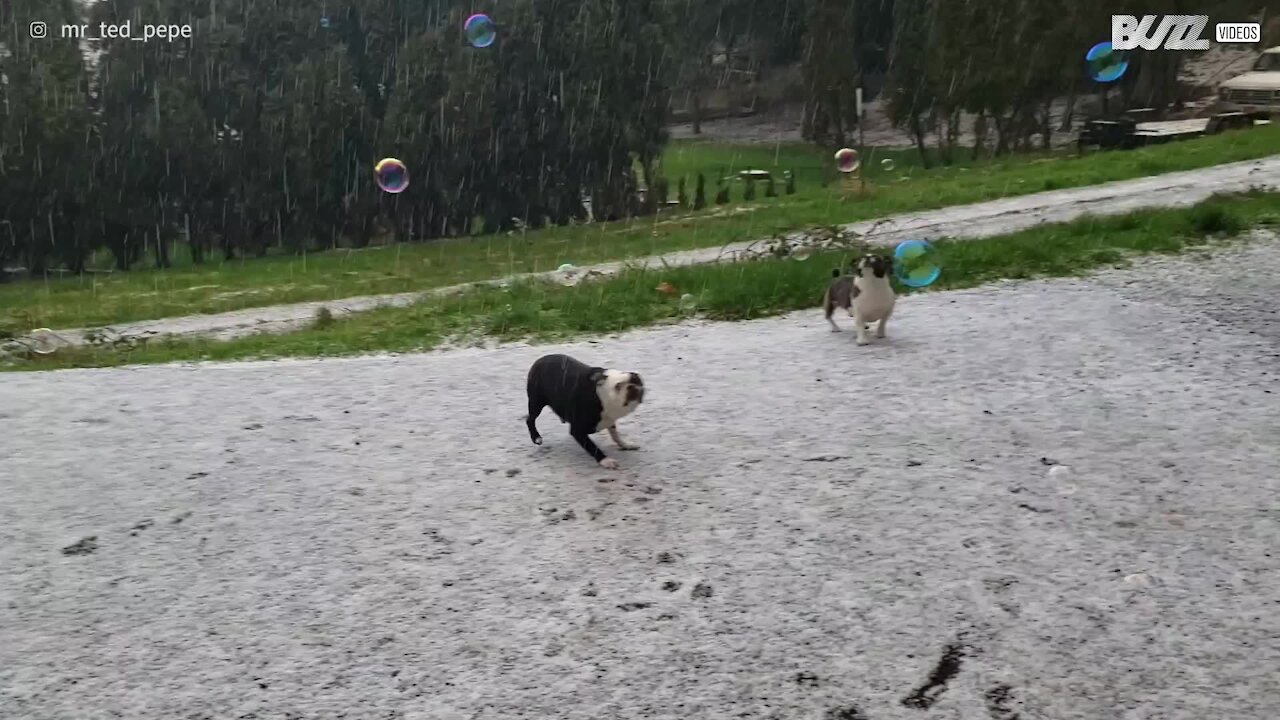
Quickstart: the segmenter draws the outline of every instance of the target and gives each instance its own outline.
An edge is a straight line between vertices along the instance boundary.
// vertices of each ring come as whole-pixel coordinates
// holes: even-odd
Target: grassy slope
[[[544,340],[617,331],[699,315],[714,320],[749,319],[817,306],[832,267],[844,264],[849,253],[829,252],[802,260],[777,260],[630,271],[611,279],[568,287],[546,282],[525,282],[506,289],[481,287],[455,297],[428,301],[410,307],[375,310],[286,335],[262,335],[226,342],[197,340],[158,343],[131,351],[99,349],[70,350],[9,365],[6,369],[41,369],[209,359],[220,360],[272,357],[342,355],[379,351],[410,351],[430,348],[450,339],[462,337]],[[1175,252],[1225,241],[1251,226],[1280,226],[1280,193],[1253,193],[1240,196],[1213,198],[1191,209],[1150,211],[1043,226],[998,238],[936,243],[937,254],[944,271],[932,290],[970,287],[996,279],[1076,275],[1095,268],[1126,263],[1134,254]],[[654,289],[662,281],[678,287],[677,296],[665,296]],[[696,309],[680,299],[683,294],[692,295]]]
[[[185,262],[167,271],[141,269],[127,273],[0,285],[0,329],[14,332],[39,327],[92,326],[190,314],[219,312],[274,304],[416,290],[530,271],[550,270],[566,262],[577,265],[756,238],[799,227],[834,224],[1060,188],[1075,187],[1262,157],[1280,148],[1280,125],[1128,152],[1100,153],[1079,158],[1022,156],[974,165],[922,171],[910,151],[874,151],[864,164],[877,190],[871,197],[845,203],[836,187],[820,186],[833,175],[828,154],[807,146],[737,146],[690,142],[673,143],[664,161],[675,199],[675,177],[706,171],[708,202],[715,197],[714,177],[721,168],[731,172],[750,167],[774,170],[795,169],[800,192],[788,197],[764,198],[762,185],[748,212],[726,213],[724,208],[623,222],[551,229],[512,235],[474,237],[431,243],[208,263],[198,267]],[[887,173],[880,161],[889,156],[898,167]],[[742,187],[733,189],[734,202],[740,203]]]

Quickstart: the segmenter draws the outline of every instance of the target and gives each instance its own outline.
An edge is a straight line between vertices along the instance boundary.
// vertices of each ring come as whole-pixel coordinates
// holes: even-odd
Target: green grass
[[[27,370],[204,360],[228,360],[301,356],[338,356],[382,351],[401,352],[429,349],[443,343],[483,339],[548,341],[588,334],[603,334],[695,317],[717,320],[749,320],[817,306],[832,268],[845,265],[858,248],[818,254],[803,260],[773,260],[626,271],[616,277],[569,287],[537,280],[504,288],[485,287],[403,308],[386,308],[337,319],[322,316],[312,328],[284,335],[259,335],[226,342],[199,340],[165,341],[130,350],[99,348],[63,349],[54,354],[0,364],[0,369]],[[967,288],[997,279],[1079,275],[1100,267],[1124,265],[1141,254],[1168,253],[1221,244],[1248,228],[1261,225],[1280,226],[1280,193],[1258,193],[1213,198],[1192,208],[1151,211],[1044,226],[1001,237],[963,241],[940,241],[934,245],[944,273],[929,290]],[[677,293],[669,296],[655,291],[661,281],[677,287]],[[692,295],[693,308],[683,295]]]
[[[739,146],[697,142],[673,142],[663,162],[675,193],[674,177],[703,170],[708,177],[708,202],[715,197],[714,179],[721,168],[730,171],[752,168],[797,171],[799,193],[789,196],[763,198],[763,187],[757,187],[757,201],[743,205],[741,183],[732,189],[737,213],[713,206],[704,211],[504,235],[465,238],[429,243],[206,263],[198,266],[180,261],[176,268],[0,285],[0,332],[15,333],[39,327],[88,327],[173,316],[226,311],[284,303],[420,290],[526,272],[551,270],[565,262],[580,266],[604,261],[723,244],[818,225],[829,225],[1060,188],[1077,187],[1267,156],[1280,146],[1280,125],[1126,152],[1097,153],[1083,157],[1062,155],[1013,157],[991,162],[922,171],[911,151],[869,151],[864,163],[873,191],[865,198],[845,199],[836,185],[821,185],[835,178],[828,153],[808,146],[783,145]],[[890,156],[898,167],[886,173],[879,161]]]

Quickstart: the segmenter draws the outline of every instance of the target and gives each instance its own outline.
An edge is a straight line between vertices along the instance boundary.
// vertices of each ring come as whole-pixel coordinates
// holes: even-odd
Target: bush
[[[785,171],[785,192],[788,196],[796,193],[796,188],[794,174],[791,170]]]
[[[725,182],[721,181],[715,199],[715,203],[719,205],[727,204],[730,200],[730,191],[729,186]]]
[[[664,177],[658,177],[654,183],[654,191],[657,203],[657,208],[660,210],[667,205],[669,198],[669,181]]]
[[[755,180],[749,177],[745,179],[744,186],[744,201],[749,202],[754,201],[756,197],[755,184]]]
[[[686,179],[682,177],[678,179],[677,192],[677,200],[678,204],[681,208],[685,208],[689,206],[689,200],[686,189]]]
[[[776,197],[777,193],[776,194],[775,182],[771,174],[766,180],[764,195],[767,198],[771,198]]]
[[[1247,223],[1231,209],[1222,205],[1210,202],[1195,206],[1191,213],[1189,222],[1193,231],[1199,235],[1223,235],[1234,236],[1245,230]]]
[[[326,329],[333,326],[336,321],[330,309],[325,306],[321,306],[316,313],[313,326],[316,329]]]
[[[700,210],[706,207],[707,204],[705,194],[705,176],[700,172],[697,176],[696,181],[695,196],[693,210]]]

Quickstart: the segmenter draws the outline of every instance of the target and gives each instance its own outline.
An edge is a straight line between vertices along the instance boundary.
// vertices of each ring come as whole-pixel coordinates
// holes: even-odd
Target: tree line
[[[889,14],[894,39],[889,53],[887,111],[895,125],[908,129],[927,164],[926,135],[934,138],[941,161],[950,163],[958,151],[958,139],[967,115],[974,131],[973,155],[1049,147],[1055,130],[1069,129],[1082,96],[1095,96],[1103,115],[1132,108],[1165,109],[1190,99],[1192,90],[1179,81],[1180,70],[1193,53],[1161,50],[1126,53],[1129,67],[1117,82],[1097,83],[1085,72],[1084,53],[1096,43],[1111,40],[1111,12],[1139,15],[1210,15],[1203,37],[1212,41],[1215,23],[1267,18],[1267,0],[1219,0],[1210,4],[1179,0],[1139,0],[1120,7],[1099,0],[1059,3],[1030,0],[972,3],[965,0],[894,0]]]
[[[1096,0],[1065,6],[1045,0],[1009,0],[987,4],[942,0],[506,0],[475,5],[443,0],[347,0],[339,5],[303,0],[109,0],[84,6],[75,0],[8,0],[0,4],[0,267],[18,264],[37,274],[55,266],[82,273],[95,253],[106,249],[120,270],[145,262],[168,267],[170,250],[181,240],[193,261],[366,245],[385,232],[404,242],[583,221],[588,203],[596,220],[655,212],[654,191],[643,202],[636,189],[666,187],[659,160],[667,139],[666,118],[674,91],[703,91],[721,82],[707,48],[751,44],[767,66],[799,62],[804,72],[804,136],[823,145],[843,145],[856,129],[855,88],[885,93],[892,120],[913,133],[923,153],[927,136],[937,135],[944,160],[953,152],[962,113],[974,114],[993,129],[997,153],[1028,147],[1031,136],[1049,137],[1051,99],[1087,91],[1081,72],[1083,50],[1109,33],[1109,8]],[[190,25],[190,38],[145,42],[59,38],[61,25],[124,22]],[[1130,102],[1152,102],[1168,95],[1177,53],[1145,54],[1120,84]],[[412,183],[398,196],[381,192],[372,181],[373,164],[389,155],[407,163]],[[467,46],[461,27],[471,12],[488,12],[498,23],[498,41],[483,49]],[[1146,1],[1148,13],[1196,12],[1180,0]],[[32,39],[25,28],[34,17],[48,22],[50,38]]]

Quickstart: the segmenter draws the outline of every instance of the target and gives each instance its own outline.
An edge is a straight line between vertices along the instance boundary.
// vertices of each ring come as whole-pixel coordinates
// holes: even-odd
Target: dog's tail
[[[841,271],[839,268],[835,268],[832,272],[832,276],[833,278],[837,278],[841,276]]]

